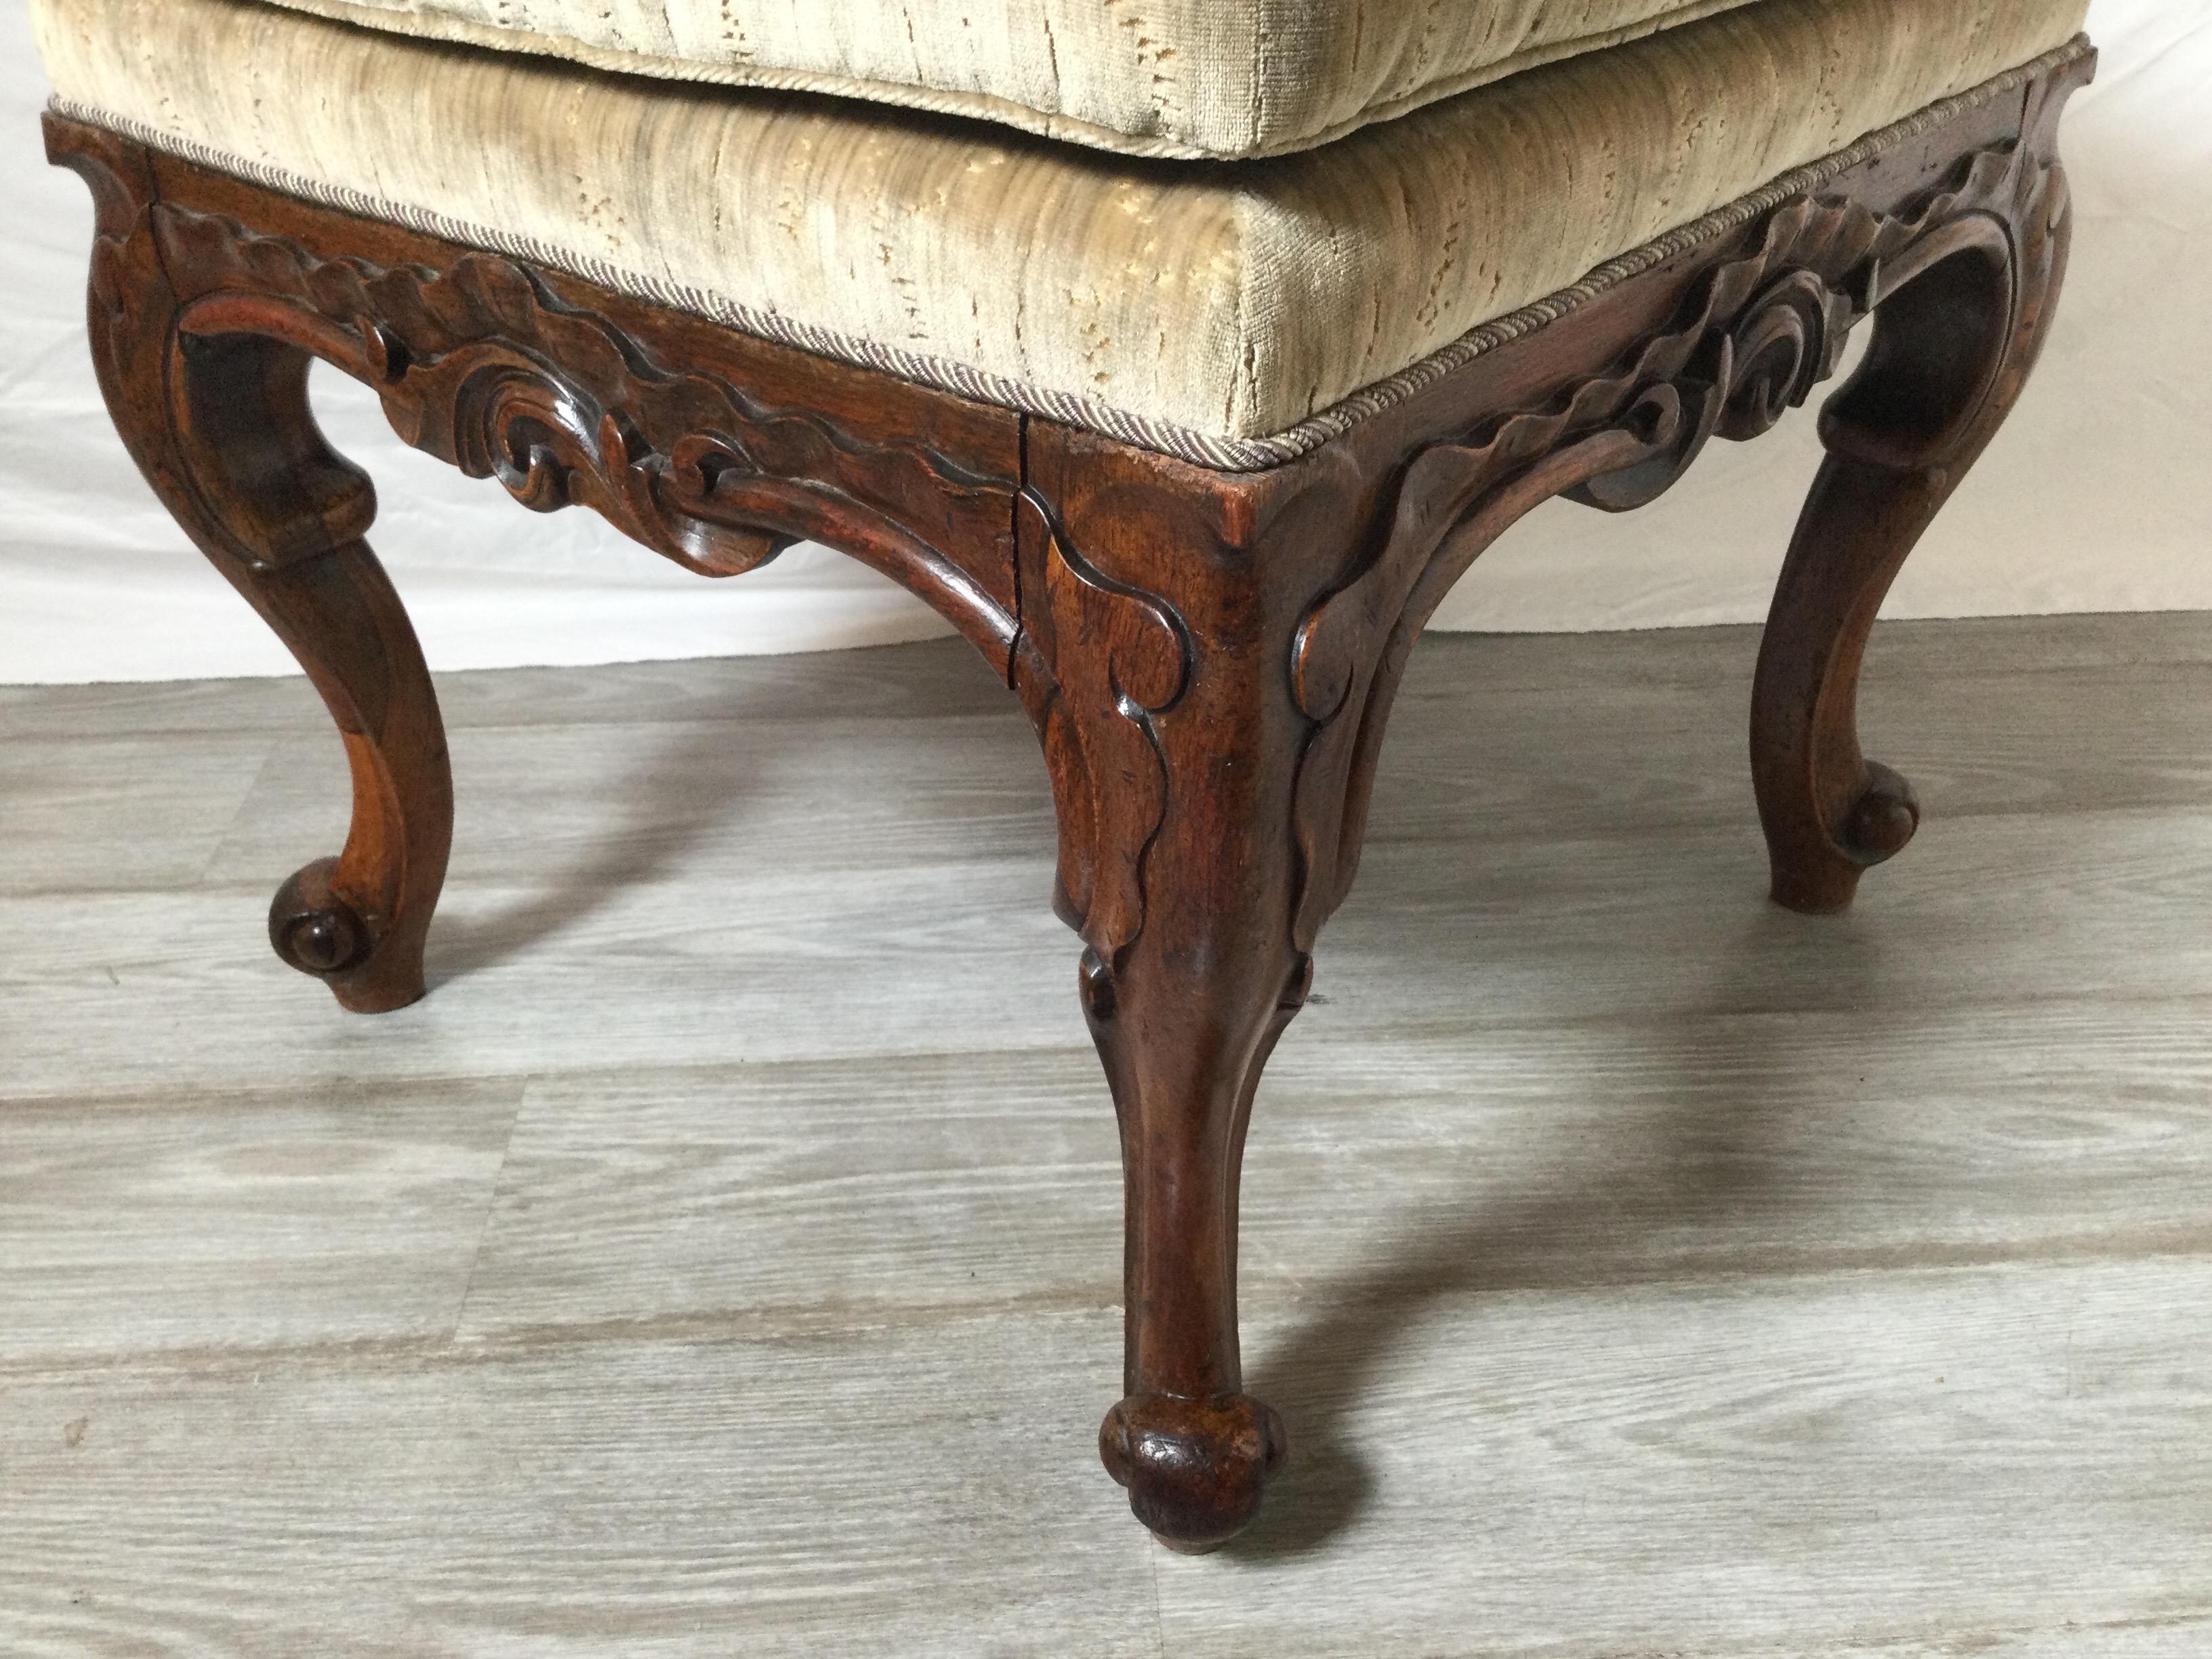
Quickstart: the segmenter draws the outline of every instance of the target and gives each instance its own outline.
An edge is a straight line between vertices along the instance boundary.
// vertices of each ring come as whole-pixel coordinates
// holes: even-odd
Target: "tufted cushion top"
[[[984,125],[825,99],[611,76],[540,56],[489,52],[335,24],[258,0],[31,0],[34,28],[64,110],[282,189],[565,269],[769,337],[1224,467],[1265,466],[1314,447],[1512,313],[1778,179],[1801,191],[1900,135],[1876,131],[1954,95],[1996,97],[2021,83],[1984,84],[2072,39],[2087,0],[1766,0],[1518,75],[1313,149],[1268,160],[1201,164],[1108,155]]]
[[[280,3],[360,24],[664,77],[819,92],[993,118],[1053,137],[1136,155],[1243,157],[1302,149],[1504,75],[1746,3],[1747,0],[276,0]]]

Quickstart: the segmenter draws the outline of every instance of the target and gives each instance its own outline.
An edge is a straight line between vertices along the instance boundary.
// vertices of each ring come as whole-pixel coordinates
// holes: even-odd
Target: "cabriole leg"
[[[1806,914],[1838,913],[1850,905],[1863,871],[1899,853],[1918,828],[1920,807],[1904,777],[1862,755],[1856,728],[1857,684],[1866,646],[1881,602],[1907,556],[2013,409],[2041,351],[2063,282],[2071,222],[2064,175],[2055,160],[2038,160],[2033,135],[2017,160],[2017,189],[2003,214],[1986,211],[1960,219],[1885,274],[1870,350],[1859,371],[1824,410],[1820,433],[1828,454],[1806,506],[1780,578],[1757,670],[1750,737],[1754,781],[1770,854],[1774,901]]]
[[[365,540],[375,501],[368,477],[329,449],[308,409],[308,353],[294,343],[248,331],[194,332],[149,223],[153,189],[144,155],[80,128],[52,125],[58,155],[91,183],[100,215],[88,301],[93,350],[110,412],[133,458],[182,527],[285,642],[325,700],[345,743],[355,794],[350,832],[339,855],[309,864],[282,885],[269,915],[270,940],[287,963],[327,982],[344,1007],[366,1013],[399,1008],[423,994],[423,945],[447,866],[453,809],[447,745],[434,690],[405,611]]]
[[[1247,486],[1054,429],[1032,429],[1021,535],[1024,634],[1015,676],[1042,734],[1062,829],[1058,908],[1083,936],[1079,994],[1117,1109],[1126,1178],[1124,1395],[1103,1419],[1099,1450],[1137,1517],[1172,1548],[1194,1552],[1218,1546],[1249,1524],[1287,1448],[1278,1413],[1243,1391],[1237,1306],[1237,1218],[1243,1146],[1260,1077],[1277,1039],[1307,996],[1311,963],[1297,919],[1306,868],[1293,824],[1310,723],[1294,701],[1289,667],[1304,603],[1346,556],[1260,485]]]

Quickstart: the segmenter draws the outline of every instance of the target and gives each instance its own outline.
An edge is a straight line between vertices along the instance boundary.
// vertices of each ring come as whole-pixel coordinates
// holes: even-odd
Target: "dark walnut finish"
[[[277,951],[363,1012],[411,1001],[451,836],[452,789],[437,705],[408,620],[364,539],[374,507],[368,481],[325,446],[307,410],[306,370],[318,356],[376,389],[401,436],[542,510],[585,504],[666,557],[714,576],[750,571],[799,538],[836,545],[906,584],[959,626],[1023,699],[1039,732],[1061,825],[1056,906],[1083,939],[1077,986],[1120,1115],[1127,1198],[1125,1397],[1105,1417],[1100,1450],[1139,1520],[1178,1548],[1210,1548],[1247,1525],[1288,1444],[1277,1413],[1243,1392],[1235,1295],[1238,1170],[1255,1091],[1271,1049],[1309,992],[1316,933],[1352,883],[1391,700],[1415,641],[1452,583],[1519,517],[1554,495],[1621,512],[1668,489],[1711,438],[1759,435],[1832,372],[1850,331],[1873,318],[1870,351],[1821,418],[1828,454],[1784,570],[1753,693],[1752,764],[1779,902],[1809,912],[1843,908],[1863,870],[1903,847],[1919,814],[1905,781],[1859,752],[1856,684],[1872,619],[1904,558],[2017,398],[2045,337],[2063,272],[2069,216],[2055,128],[2087,59],[1956,119],[1595,298],[1568,318],[1476,361],[1299,462],[1263,473],[1225,475],[771,344],[561,275],[276,195],[52,117],[50,150],[89,180],[100,210],[89,308],[97,368],[117,424],[148,477],[206,554],[284,638],[330,707],[352,759],[356,810],[345,848],[290,878],[270,914]]]

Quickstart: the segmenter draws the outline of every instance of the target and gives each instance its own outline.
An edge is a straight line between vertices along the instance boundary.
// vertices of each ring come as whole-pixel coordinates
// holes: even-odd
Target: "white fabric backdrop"
[[[2091,25],[2106,54],[2099,84],[2075,101],[2066,142],[2080,210],[2073,275],[2053,343],[2026,403],[1908,568],[1885,614],[1920,617],[2212,607],[2212,131],[2202,101],[2212,79],[2212,0],[2095,0]],[[80,315],[92,216],[80,183],[43,165],[35,116],[46,94],[30,47],[22,0],[0,5],[0,683],[291,673],[295,665],[162,514],[113,438],[92,379]],[[317,398],[332,441],[375,475],[384,506],[376,542],[439,668],[598,662],[811,649],[920,638],[948,631],[916,602],[858,564],[810,547],[736,582],[706,583],[626,543],[586,512],[542,518],[398,444],[368,393],[326,374]],[[1717,445],[1685,483],[1655,507],[1620,519],[1554,503],[1489,554],[1445,605],[1440,627],[1565,631],[1759,620],[1817,453],[1810,417],[1802,414],[1760,444]]]

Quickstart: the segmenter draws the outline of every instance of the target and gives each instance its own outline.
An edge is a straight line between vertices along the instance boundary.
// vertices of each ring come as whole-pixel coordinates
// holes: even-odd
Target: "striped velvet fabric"
[[[1765,0],[1516,75],[1317,148],[1272,160],[1197,164],[1110,155],[986,125],[817,97],[612,76],[538,54],[498,53],[337,24],[259,0],[31,0],[40,43],[64,109],[279,187],[544,261],[813,349],[1073,422],[1217,466],[1264,466],[1301,452],[1390,398],[1438,353],[1468,353],[1547,316],[1547,297],[1662,235],[1693,236],[1751,191],[1817,185],[1826,159],[1877,149],[1942,100],[2002,95],[2004,75],[2072,40],[2086,0]]]
[[[658,76],[823,93],[989,118],[1060,139],[1142,155],[1245,157],[1304,149],[1513,72],[1746,3],[1748,0],[276,0],[282,3],[354,23]]]

